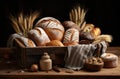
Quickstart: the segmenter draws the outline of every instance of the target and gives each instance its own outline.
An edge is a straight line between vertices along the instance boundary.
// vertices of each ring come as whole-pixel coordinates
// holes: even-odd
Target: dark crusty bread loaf
[[[68,21],[70,20],[66,21],[65,21],[62,23],[65,29],[66,30],[70,28],[75,28],[79,30],[80,30],[79,26],[76,25],[78,24],[76,24],[72,21]]]

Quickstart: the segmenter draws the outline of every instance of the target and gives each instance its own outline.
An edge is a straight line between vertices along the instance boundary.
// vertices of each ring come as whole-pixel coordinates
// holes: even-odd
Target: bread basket
[[[47,52],[50,56],[53,62],[53,65],[58,65],[63,66],[64,64],[64,56],[67,51],[67,47],[53,47],[55,46],[49,47],[51,46],[43,47],[33,47],[35,48],[31,47],[25,47],[21,42],[16,39],[15,38],[15,43],[17,50],[16,51],[17,65],[22,68],[30,67],[31,65],[35,63],[38,64],[40,59],[41,59],[41,56],[45,53],[43,52]]]

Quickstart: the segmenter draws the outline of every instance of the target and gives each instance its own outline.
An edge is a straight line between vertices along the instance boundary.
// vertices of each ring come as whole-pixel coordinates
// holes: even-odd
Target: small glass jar
[[[40,69],[46,71],[48,71],[52,69],[52,59],[51,61],[50,57],[46,51],[42,57],[41,56],[40,63]]]

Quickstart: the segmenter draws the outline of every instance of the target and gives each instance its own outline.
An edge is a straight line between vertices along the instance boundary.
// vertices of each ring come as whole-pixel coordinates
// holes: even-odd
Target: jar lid
[[[50,57],[46,51],[42,57],[42,59],[50,59]]]

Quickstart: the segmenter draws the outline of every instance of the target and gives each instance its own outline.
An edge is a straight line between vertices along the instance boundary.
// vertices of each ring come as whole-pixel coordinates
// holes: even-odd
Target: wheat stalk
[[[33,27],[33,23],[35,20],[40,14],[40,13],[36,11],[32,14],[31,15],[31,24]],[[30,29],[31,29],[31,28],[30,27]]]
[[[10,18],[11,22],[12,20],[12,25],[14,29],[16,32],[17,33],[22,33],[26,38],[27,36],[28,31],[32,29],[33,28],[33,24],[35,20],[39,15],[39,12],[35,11],[37,12],[30,13],[30,15],[27,15],[25,16],[22,11],[17,17],[11,15]]]
[[[28,31],[32,29],[33,27],[32,23],[31,22],[31,17],[30,15],[27,19],[28,25]]]
[[[17,19],[18,18],[17,22],[22,33],[24,34],[25,32],[25,28],[24,30],[23,23],[24,17],[22,12],[18,15]]]
[[[70,20],[77,24],[80,28],[80,29],[84,27],[86,23],[85,20],[85,16],[87,11],[79,6],[76,6],[72,9],[71,10],[69,14]]]
[[[9,18],[11,19],[13,29],[14,29],[16,33],[21,33],[21,31],[17,22],[17,19],[12,15],[11,14]]]

